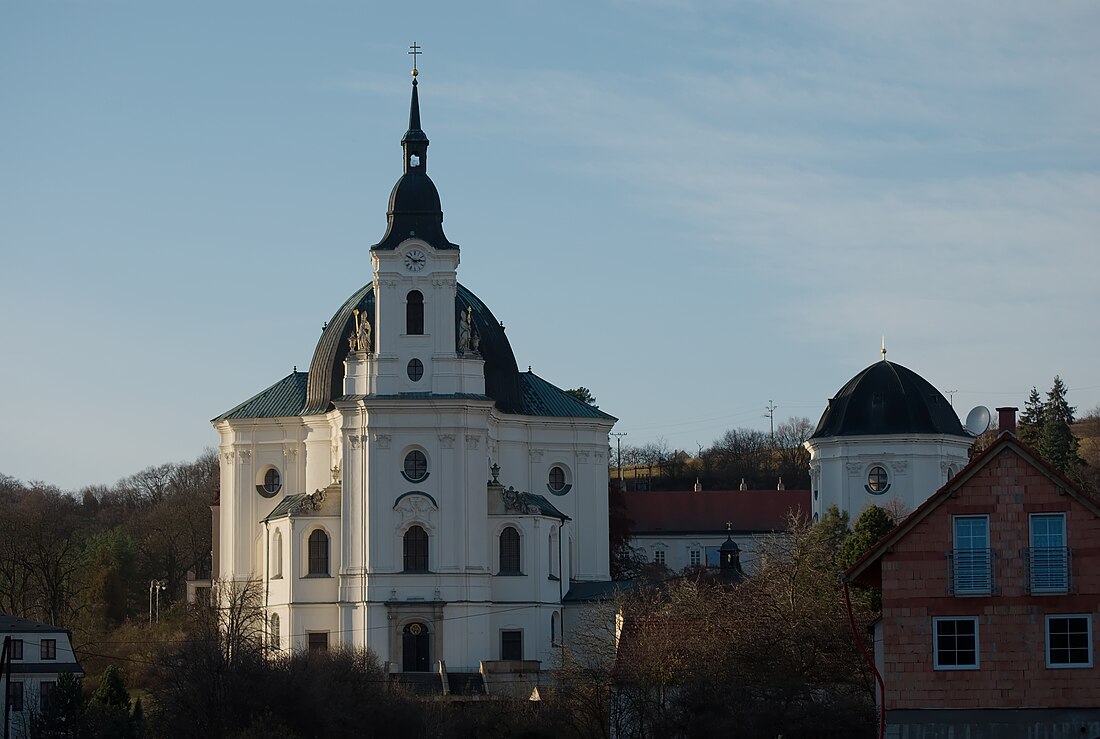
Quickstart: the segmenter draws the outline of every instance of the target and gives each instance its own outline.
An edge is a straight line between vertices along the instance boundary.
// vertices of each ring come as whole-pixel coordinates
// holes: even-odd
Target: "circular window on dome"
[[[281,477],[279,471],[273,467],[269,467],[265,472],[261,483],[256,486],[257,492],[266,497],[271,497],[278,493],[281,488]]]
[[[888,474],[884,467],[880,466],[873,466],[868,473],[866,488],[871,494],[882,494],[886,492],[890,486]]]
[[[559,465],[555,465],[549,470],[547,486],[549,491],[556,495],[565,495],[571,488],[565,468]]]
[[[405,478],[411,482],[419,482],[427,478],[428,474],[427,463],[427,459],[424,453],[419,450],[413,450],[406,455],[404,460],[402,473]]]
[[[423,378],[424,372],[424,366],[421,360],[414,358],[409,361],[407,368],[407,374],[410,380],[416,382]]]

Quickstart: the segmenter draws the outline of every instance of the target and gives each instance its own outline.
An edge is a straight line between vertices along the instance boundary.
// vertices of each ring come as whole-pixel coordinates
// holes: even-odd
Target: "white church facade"
[[[395,672],[435,671],[442,660],[451,671],[475,671],[486,660],[549,660],[561,640],[568,590],[609,581],[607,470],[608,436],[616,418],[576,399],[531,372],[520,372],[501,323],[480,299],[456,281],[461,250],[444,235],[439,194],[427,174],[428,139],[421,128],[417,83],[414,75],[409,127],[402,141],[404,172],[391,192],[385,236],[370,249],[370,282],[344,301],[324,329],[307,372],[295,372],[212,421],[220,437],[221,493],[215,516],[213,576],[223,598],[230,584],[251,581],[261,589],[271,645],[282,650],[349,646],[369,648]]]

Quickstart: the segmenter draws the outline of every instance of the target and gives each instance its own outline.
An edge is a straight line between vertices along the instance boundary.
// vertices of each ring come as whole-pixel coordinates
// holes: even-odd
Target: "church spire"
[[[409,120],[409,128],[401,142],[404,154],[404,170],[405,174],[426,172],[426,151],[429,141],[421,127],[417,77],[418,73],[416,56],[423,53],[415,42],[410,47],[408,54],[413,56],[414,64],[412,71],[412,91]]]
[[[401,141],[404,161],[402,175],[391,192],[387,217],[387,230],[381,241],[373,246],[372,250],[395,250],[404,240],[413,237],[423,240],[436,249],[458,249],[458,245],[451,243],[446,237],[442,229],[443,215],[438,193],[426,170],[426,155],[429,141],[421,126],[416,60],[416,56],[423,53],[415,42],[408,53],[414,57],[412,89],[409,118],[409,127]]]

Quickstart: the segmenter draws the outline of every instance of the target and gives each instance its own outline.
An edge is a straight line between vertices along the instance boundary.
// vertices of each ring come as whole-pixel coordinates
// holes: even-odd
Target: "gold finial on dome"
[[[417,59],[417,55],[422,54],[421,48],[414,42],[409,48],[411,49],[406,54],[412,55],[414,60],[414,65],[411,73],[414,78],[418,76]]]

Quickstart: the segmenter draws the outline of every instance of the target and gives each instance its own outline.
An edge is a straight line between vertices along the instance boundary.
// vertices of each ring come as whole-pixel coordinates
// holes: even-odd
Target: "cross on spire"
[[[417,56],[423,53],[420,49],[421,49],[415,41],[410,47],[410,51],[406,53],[413,56],[414,64],[412,74],[415,78],[418,74],[417,61]]]

